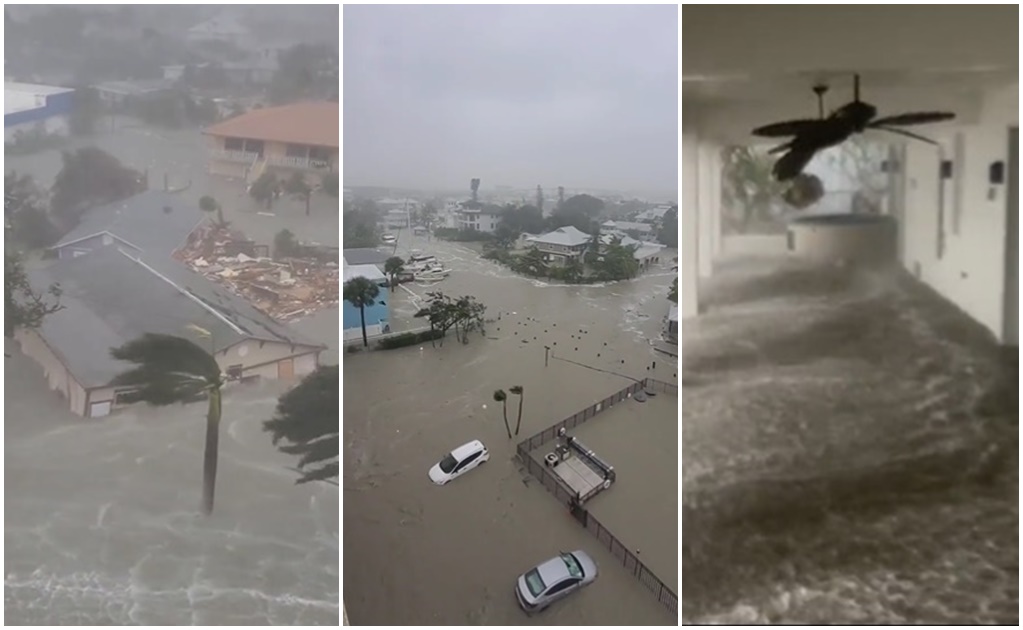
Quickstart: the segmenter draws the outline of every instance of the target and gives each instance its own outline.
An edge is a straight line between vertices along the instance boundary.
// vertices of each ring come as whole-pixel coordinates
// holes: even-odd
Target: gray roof
[[[211,332],[217,348],[225,348],[245,339],[256,339],[316,347],[323,346],[275,322],[243,299],[170,258],[138,259],[133,251],[105,246],[79,257],[58,261],[48,267],[30,272],[33,284],[40,288],[55,282],[61,285],[63,309],[45,319],[39,332],[77,380],[86,388],[105,386],[128,366],[110,357],[110,349],[148,332],[188,337],[187,324],[194,324]]]
[[[579,246],[587,243],[592,239],[591,235],[581,231],[573,226],[565,226],[529,240],[534,242],[570,246]]]
[[[346,264],[353,265],[364,265],[368,264],[375,265],[380,265],[385,263],[387,259],[391,257],[391,253],[371,248],[351,248],[343,250],[343,259]]]
[[[87,210],[78,226],[62,238],[54,248],[61,248],[82,240],[102,234],[108,233],[129,246],[147,254],[168,255],[183,244],[188,236],[205,218],[204,213],[194,204],[175,194],[161,191],[147,191],[120,202]]]

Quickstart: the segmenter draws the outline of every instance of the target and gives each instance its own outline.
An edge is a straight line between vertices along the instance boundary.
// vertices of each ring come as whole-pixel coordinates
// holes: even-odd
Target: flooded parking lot
[[[635,281],[601,286],[559,286],[515,276],[462,245],[417,239],[406,245],[436,254],[454,273],[434,288],[451,295],[472,294],[488,306],[487,316],[500,319],[487,325],[486,336],[473,334],[467,346],[447,340],[443,346],[344,355],[344,411],[345,575],[344,599],[353,623],[396,624],[417,622],[451,624],[672,624],[675,620],[539,485],[526,476],[514,459],[515,443],[649,374],[670,383],[678,368],[655,354],[646,339],[659,331],[673,272],[661,268]],[[512,588],[517,575],[560,550],[579,548],[589,551],[602,567],[597,583],[531,620],[517,610]],[[482,439],[492,452],[491,461],[445,487],[432,486],[426,471],[450,449],[472,439]],[[520,436],[507,439],[500,405],[491,398],[495,389],[524,386],[523,416]],[[407,319],[400,324],[414,326],[411,294],[394,303]],[[513,431],[517,413],[517,397],[510,396],[507,410]],[[404,285],[419,298],[434,289]],[[555,352],[545,368],[544,344]]]
[[[813,268],[763,258],[726,265],[707,289],[708,314],[683,325],[682,511],[681,620],[688,623],[1016,623],[1018,612],[1018,396],[1016,357],[1000,353],[989,338],[959,312],[901,274]]]

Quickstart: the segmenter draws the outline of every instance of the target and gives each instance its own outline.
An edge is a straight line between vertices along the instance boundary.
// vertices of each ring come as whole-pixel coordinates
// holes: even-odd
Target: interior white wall
[[[714,254],[714,243],[715,215],[720,213],[720,208],[715,205],[716,197],[713,192],[714,180],[713,170],[716,166],[720,170],[720,163],[714,159],[715,148],[712,144],[700,141],[697,152],[697,192],[699,235],[700,241],[698,267],[700,277],[706,278],[712,276]]]
[[[904,223],[902,227],[903,262],[908,269],[987,328],[1001,340],[1004,336],[1005,229],[1008,186],[988,184],[988,169],[991,163],[1008,159],[1008,128],[999,124],[959,129],[962,136],[961,163],[954,165],[954,179],[959,177],[959,230],[954,232],[955,195],[946,196],[944,252],[939,256],[939,150],[922,143],[908,143],[903,171],[905,179]],[[955,182],[945,184],[946,191],[955,190]]]
[[[696,316],[699,312],[699,248],[700,250],[698,175],[699,150],[698,141],[695,136],[683,133],[680,139],[680,182],[679,215],[679,314],[683,318]]]
[[[1018,347],[1019,321],[1018,299],[1019,295],[1018,251],[1019,241],[1018,186],[1019,167],[1018,158],[1018,127],[1012,131],[1008,150],[1011,158],[1007,163],[1007,175],[1009,179],[1008,193],[1008,225],[1006,243],[1005,314],[1003,324],[1004,333],[1002,341],[1007,345]]]

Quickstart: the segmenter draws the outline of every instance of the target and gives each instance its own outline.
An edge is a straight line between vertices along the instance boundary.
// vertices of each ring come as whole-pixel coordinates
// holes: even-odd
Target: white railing
[[[222,160],[247,164],[251,164],[258,158],[258,154],[249,152],[233,150],[219,150],[212,152],[211,157]]]
[[[300,157],[284,156],[267,156],[268,163],[273,166],[302,169],[316,169],[325,170],[329,168],[330,164],[328,160],[316,159]]]

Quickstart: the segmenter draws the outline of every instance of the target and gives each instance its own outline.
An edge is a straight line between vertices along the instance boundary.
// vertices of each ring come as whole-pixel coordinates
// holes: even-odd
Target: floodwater
[[[338,488],[327,484],[294,485],[294,459],[275,450],[260,423],[272,415],[281,386],[271,383],[229,391],[224,403],[215,513],[208,519],[198,516],[205,423],[203,405],[128,409],[98,421],[71,417],[63,401],[46,390],[40,370],[9,343],[5,375],[5,622],[20,625],[335,625],[339,624],[338,525]]]
[[[436,254],[454,273],[433,288],[404,285],[391,296],[395,330],[422,324],[411,316],[427,290],[474,295],[488,306],[486,336],[474,332],[466,346],[446,338],[444,345],[344,355],[344,560],[346,578],[343,595],[350,620],[356,624],[675,624],[675,619],[540,486],[525,474],[514,459],[515,443],[648,375],[673,383],[678,366],[651,349],[647,340],[658,335],[669,304],[666,297],[674,273],[669,268],[655,269],[635,281],[596,286],[561,286],[523,278],[481,258],[468,246],[419,238],[399,245],[399,255],[408,246]],[[518,611],[512,588],[517,575],[562,550],[586,549],[601,566],[600,578],[591,586],[533,619]],[[432,486],[426,473],[447,451],[471,439],[482,439],[492,453],[489,463],[443,487]],[[493,391],[517,385],[525,387],[520,435],[509,441]],[[508,420],[514,432],[518,407],[517,396],[508,396]],[[661,480],[666,494],[677,494],[677,479]],[[614,465],[642,470],[643,463],[621,461]],[[677,532],[677,522],[666,522],[662,526]],[[545,367],[545,344],[553,352]]]
[[[683,325],[682,511],[681,618],[682,623],[875,624],[1017,624],[1018,615],[1018,355],[1007,356],[959,312],[905,278],[891,273],[817,269],[769,259],[727,264],[707,290],[708,315]]]

